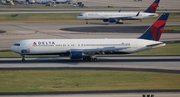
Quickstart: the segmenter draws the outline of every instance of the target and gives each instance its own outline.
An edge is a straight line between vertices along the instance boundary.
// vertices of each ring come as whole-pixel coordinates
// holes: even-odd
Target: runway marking
[[[175,90],[176,89],[169,89],[165,90],[106,90],[102,91],[104,90],[100,91],[63,91],[59,92],[61,91],[47,92],[7,92],[9,93],[4,92],[0,92],[0,95],[48,95],[52,96],[52,94],[54,95],[58,95],[56,94],[60,95],[67,94],[65,95],[70,94],[102,94],[117,93],[165,93],[163,92],[170,93],[179,93],[180,91],[179,89]]]
[[[0,70],[110,70],[125,71],[131,71],[146,72],[156,72],[167,73],[180,74],[180,70],[174,70],[158,69],[150,69],[142,68],[144,69],[140,68],[121,68],[105,67],[15,67],[13,68],[0,68]]]

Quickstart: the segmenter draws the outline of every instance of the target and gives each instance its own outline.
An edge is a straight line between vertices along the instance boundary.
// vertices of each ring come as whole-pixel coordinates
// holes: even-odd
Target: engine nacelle
[[[109,21],[110,23],[117,22],[117,19],[115,18],[109,18]]]
[[[109,19],[103,19],[103,22],[109,22]]]
[[[83,58],[83,54],[82,51],[71,51],[70,54],[70,58],[73,59],[79,59]]]

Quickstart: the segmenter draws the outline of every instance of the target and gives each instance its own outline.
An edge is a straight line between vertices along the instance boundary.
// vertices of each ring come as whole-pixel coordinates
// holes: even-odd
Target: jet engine
[[[83,58],[83,54],[82,51],[71,51],[70,54],[70,59],[79,59]]]
[[[109,21],[110,23],[117,22],[117,19],[115,18],[109,18]]]
[[[103,19],[103,22],[109,22],[109,19]]]
[[[111,18],[107,19],[103,19],[103,22],[111,22],[109,23],[117,22],[117,19],[115,18]]]

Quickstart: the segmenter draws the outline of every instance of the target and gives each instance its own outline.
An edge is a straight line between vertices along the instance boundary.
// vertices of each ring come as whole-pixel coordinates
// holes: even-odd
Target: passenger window
[[[83,16],[81,13],[79,16]]]

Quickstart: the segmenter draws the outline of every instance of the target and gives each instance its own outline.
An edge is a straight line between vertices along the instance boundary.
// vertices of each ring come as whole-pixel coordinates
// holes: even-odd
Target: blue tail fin
[[[163,13],[149,28],[138,38],[141,39],[145,39],[150,40],[159,41],[159,40],[164,29],[164,27],[168,18],[169,14],[170,13]]]
[[[158,5],[160,1],[161,0],[156,0],[143,12],[151,13],[155,13],[157,9]]]

